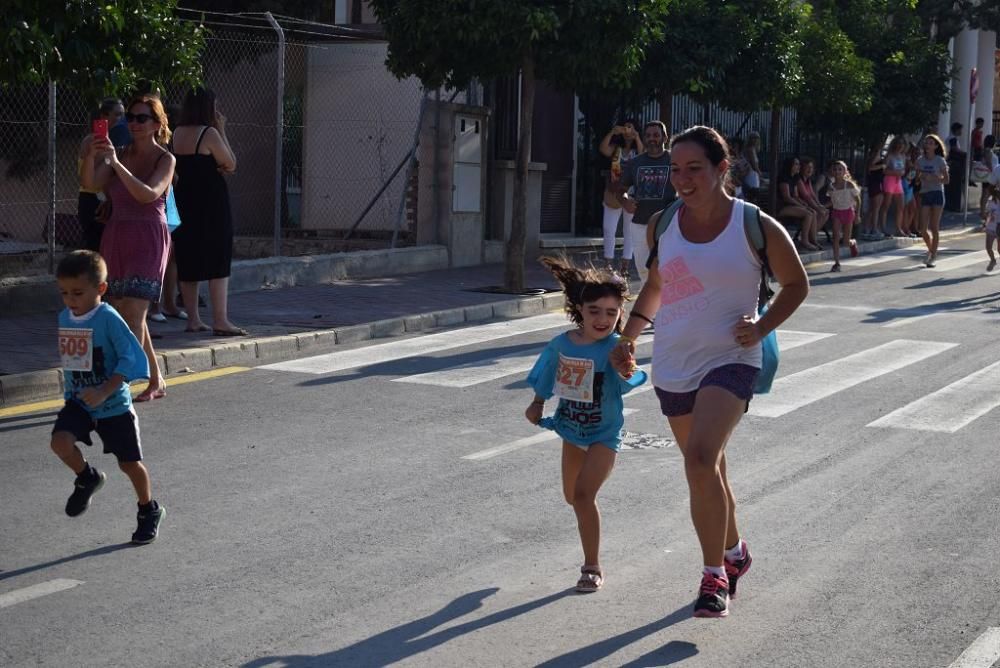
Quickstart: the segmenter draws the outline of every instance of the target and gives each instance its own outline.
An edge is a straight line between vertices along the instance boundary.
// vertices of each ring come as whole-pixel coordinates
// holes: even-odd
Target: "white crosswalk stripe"
[[[258,367],[267,370],[290,371],[318,375],[378,364],[491,341],[509,337],[569,325],[565,314],[554,313],[493,323],[395,341],[268,365]]]
[[[773,384],[771,394],[757,396],[751,404],[750,414],[765,417],[779,417],[817,401],[877,377],[900,369],[948,350],[959,344],[952,343],[905,340],[893,340],[885,344],[786,376],[779,376]]]
[[[939,254],[935,261],[935,266],[930,268],[926,268],[928,271],[936,273],[944,273],[968,266],[981,263],[985,266],[988,260],[985,250],[981,251],[975,251],[954,256],[943,257]],[[913,265],[907,268],[918,268],[923,265]]]
[[[893,250],[881,253],[860,256],[855,258],[845,258],[840,261],[844,266],[853,267],[866,267],[889,262],[905,258],[920,257],[926,254],[926,249],[923,245],[919,245],[906,248]],[[939,247],[940,252],[948,249],[945,247]]]
[[[892,427],[917,430],[953,433],[1000,405],[1000,389],[997,384],[1000,361],[971,374],[939,390],[925,396],[870,423],[869,427]]]

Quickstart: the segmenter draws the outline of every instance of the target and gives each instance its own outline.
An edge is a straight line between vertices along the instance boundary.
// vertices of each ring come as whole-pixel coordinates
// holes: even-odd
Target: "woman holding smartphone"
[[[78,198],[78,219],[82,228],[82,242],[85,249],[99,252],[102,234],[104,229],[104,224],[97,220],[97,211],[102,199],[102,191],[85,188],[81,182]],[[97,113],[92,119],[93,123],[91,129],[104,129],[101,133],[106,136],[110,128],[118,124],[125,112],[124,106],[121,100],[117,98],[106,98],[101,104]],[[78,176],[82,176],[83,161],[87,158],[95,134],[87,134],[81,142],[78,153]]]
[[[111,213],[102,237],[100,251],[108,266],[108,300],[124,319],[143,346],[149,363],[150,379],[147,388],[134,400],[140,403],[165,396],[166,386],[158,365],[145,317],[150,303],[160,298],[169,245],[165,208],[167,190],[173,178],[175,159],[164,147],[170,136],[166,115],[159,97],[143,95],[132,99],[125,115],[133,141],[118,154],[107,135],[94,136],[81,168],[81,186],[89,190],[106,192],[111,201]]]

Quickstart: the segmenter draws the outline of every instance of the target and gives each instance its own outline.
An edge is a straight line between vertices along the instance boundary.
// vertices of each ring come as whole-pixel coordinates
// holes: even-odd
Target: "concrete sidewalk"
[[[538,263],[526,263],[526,286],[547,294],[513,295],[489,291],[503,282],[502,264],[439,270],[387,277],[339,281],[318,285],[266,289],[230,295],[230,320],[252,333],[250,337],[222,337],[184,332],[185,321],[170,319],[166,324],[149,323],[162,369],[167,376],[231,365],[255,365],[328,352],[338,345],[494,319],[523,317],[561,308],[563,297],[554,279]],[[0,317],[0,408],[59,397],[63,391],[56,347],[56,313],[49,312]],[[908,238],[859,243],[862,254],[923,243]],[[942,226],[948,236],[966,233],[961,214],[947,214]],[[831,250],[803,255],[803,263],[829,261]],[[202,308],[202,317],[210,324],[208,309]]]

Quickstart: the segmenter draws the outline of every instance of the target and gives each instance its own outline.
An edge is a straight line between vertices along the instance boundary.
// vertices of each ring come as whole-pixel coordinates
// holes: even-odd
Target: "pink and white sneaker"
[[[736,599],[738,580],[748,572],[752,562],[752,556],[749,549],[749,545],[743,541],[744,554],[742,558],[736,561],[725,560],[724,564],[729,583],[730,598]]]
[[[704,572],[699,591],[699,596],[694,605],[693,617],[716,618],[728,616],[729,590],[729,583],[724,579],[709,573]]]

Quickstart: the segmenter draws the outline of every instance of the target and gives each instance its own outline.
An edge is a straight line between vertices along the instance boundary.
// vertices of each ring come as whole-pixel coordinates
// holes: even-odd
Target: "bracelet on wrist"
[[[630,317],[637,317],[647,322],[652,325],[655,324],[653,320],[647,316],[634,310],[630,312]]]
[[[636,338],[631,336],[621,335],[619,337],[619,343],[623,341],[634,344],[636,340]]]

